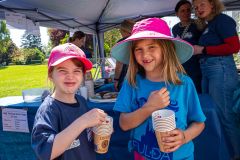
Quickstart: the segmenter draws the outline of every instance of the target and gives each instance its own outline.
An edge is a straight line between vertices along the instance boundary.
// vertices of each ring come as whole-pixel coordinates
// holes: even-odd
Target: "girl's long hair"
[[[162,65],[162,69],[159,74],[162,75],[165,82],[166,83],[172,83],[176,85],[180,85],[182,83],[180,79],[179,78],[177,73],[181,73],[186,74],[186,73],[183,67],[179,61],[176,55],[176,51],[174,43],[170,40],[158,39],[153,40],[161,47],[162,54],[163,56]],[[136,77],[137,73],[145,77],[145,71],[143,67],[138,64],[134,55],[134,50],[138,41],[142,41],[140,40],[136,41],[133,41],[132,44],[130,52],[130,56],[129,67],[127,73],[127,79],[130,85],[134,87],[136,87]]]

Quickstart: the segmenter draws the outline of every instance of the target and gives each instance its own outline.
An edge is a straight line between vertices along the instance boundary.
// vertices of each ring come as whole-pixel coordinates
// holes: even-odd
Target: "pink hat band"
[[[157,18],[148,18],[150,19],[145,19],[141,21],[136,23],[133,28],[131,35],[133,35],[140,32],[147,31],[151,31],[163,34],[169,36],[171,36],[171,32],[170,29],[165,21],[159,21],[159,19]],[[159,27],[160,26],[162,27]]]

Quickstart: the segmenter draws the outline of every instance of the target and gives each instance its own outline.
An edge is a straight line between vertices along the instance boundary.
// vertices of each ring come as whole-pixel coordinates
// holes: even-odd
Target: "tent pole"
[[[98,38],[98,42],[99,46],[98,44],[100,55],[100,61],[102,73],[102,78],[106,77],[105,76],[104,74],[105,72],[105,61],[104,57],[105,59],[104,52],[104,33],[103,32],[99,33],[99,31],[97,34]]]
[[[94,57],[93,62],[97,63],[98,53],[99,55],[98,49],[97,36],[95,33],[92,37],[93,41],[93,49]]]

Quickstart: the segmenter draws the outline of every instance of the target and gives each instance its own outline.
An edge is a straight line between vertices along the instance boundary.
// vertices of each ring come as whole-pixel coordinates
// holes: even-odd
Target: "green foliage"
[[[45,53],[46,57],[49,57],[51,50],[53,47],[51,42],[49,41],[47,45],[43,46],[43,52]]]
[[[0,40],[2,41],[6,40],[4,41],[10,40],[10,33],[6,26],[6,22],[5,21],[1,21],[0,24],[1,24],[0,29]],[[2,50],[4,46],[1,46],[0,51],[2,52],[7,50]]]
[[[26,48],[39,48],[37,49],[42,50],[41,37],[36,35],[30,34],[29,34],[25,32],[26,33],[22,36],[21,41],[22,45],[21,43],[21,47]]]
[[[59,45],[61,40],[65,38],[66,34],[69,34],[69,31],[57,29],[51,28],[49,29],[48,30],[48,34],[50,38],[51,43],[53,47]]]
[[[111,47],[110,49],[109,44],[105,43],[104,44],[104,53],[106,53],[108,55],[110,53]]]
[[[24,58],[25,64],[28,64],[41,63],[44,61],[45,57],[45,55],[37,48],[24,48],[21,50],[22,54],[23,56],[24,54]]]
[[[13,48],[11,58],[11,62],[14,64],[19,64],[17,65],[24,64],[25,63],[24,59],[24,55],[20,52],[22,51],[20,50],[15,46],[15,48]]]
[[[7,66],[10,61],[10,57],[12,53],[10,48],[13,47],[13,43],[10,38],[10,33],[6,26],[6,22],[5,21],[1,21],[0,24],[1,25],[0,28],[0,65],[4,63],[5,63]]]
[[[67,33],[64,38],[60,40],[60,44],[63,44],[68,42],[69,37],[70,37],[68,33]]]
[[[118,29],[114,28],[116,29],[113,29],[104,33],[104,49],[105,55],[106,57],[110,57],[110,51],[111,49],[117,42],[121,37],[121,35]]]

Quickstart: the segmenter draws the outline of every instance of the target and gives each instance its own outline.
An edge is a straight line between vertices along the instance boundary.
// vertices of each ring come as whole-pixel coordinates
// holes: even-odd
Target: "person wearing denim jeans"
[[[194,45],[194,54],[196,55],[201,54],[200,65],[202,73],[202,93],[208,93],[213,99],[217,105],[217,112],[225,131],[233,149],[233,153],[232,158],[236,160],[240,158],[240,127],[237,121],[237,115],[233,111],[233,95],[234,91],[237,87],[238,79],[237,71],[235,63],[233,59],[233,54],[239,52],[240,45],[238,35],[236,29],[236,22],[230,17],[226,15],[221,13],[224,7],[220,0],[193,0],[193,4],[197,17],[201,20],[207,22],[206,27],[201,36],[199,40],[199,45]]]

